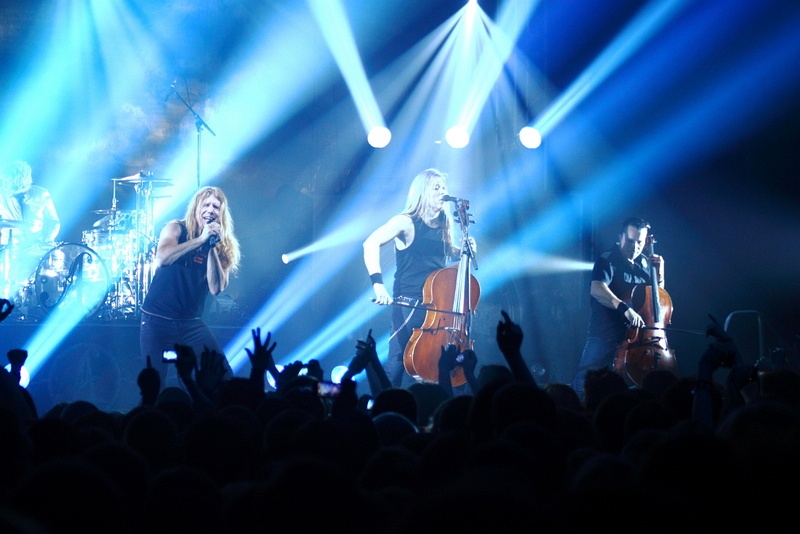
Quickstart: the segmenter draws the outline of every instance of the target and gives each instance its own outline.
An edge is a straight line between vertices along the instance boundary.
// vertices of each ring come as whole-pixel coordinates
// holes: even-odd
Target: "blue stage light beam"
[[[388,131],[382,114],[368,82],[349,23],[339,0],[309,0],[308,3],[332,54],[347,84],[359,115],[366,135],[375,138],[376,132]],[[388,139],[384,138],[373,141],[381,144],[386,141],[380,148],[388,144]]]
[[[318,250],[313,261],[303,260],[274,295],[256,315],[251,322],[252,327],[257,326],[274,332],[347,262],[361,250],[360,246],[347,248],[341,245],[334,253],[326,249]],[[366,170],[365,174],[376,177],[374,181],[366,179],[366,183],[371,184],[367,189],[350,197],[337,216],[332,217],[328,226],[335,235],[338,227],[350,227],[354,218],[366,213],[370,219],[359,224],[360,228],[370,228],[378,224],[373,210],[364,208],[374,202],[375,189],[381,182],[380,178],[391,174],[398,162],[382,161],[375,170]],[[410,68],[404,71],[405,79],[410,82],[419,76],[419,69],[427,67],[422,84],[430,88],[436,87],[437,71],[443,67],[445,61],[439,51],[456,18],[451,17],[423,46],[434,58],[413,57],[410,61]],[[246,361],[245,347],[252,340],[244,333],[229,343],[225,350],[234,363],[234,370]],[[366,237],[362,231],[352,234],[350,243],[361,242]],[[441,120],[430,131],[441,132]],[[426,156],[418,155],[419,162],[431,159]],[[325,274],[318,271],[318,265],[325,265]],[[419,99],[424,103],[426,96],[422,90]],[[418,117],[420,112],[414,109],[413,116]],[[358,151],[358,146],[354,145],[349,150]],[[395,94],[398,98],[403,91],[398,90]],[[371,168],[368,162],[366,169]]]
[[[762,80],[775,78],[789,71],[800,55],[794,45],[798,20],[787,20],[782,31],[772,31],[759,43],[753,43],[747,53],[731,63],[718,67],[715,78],[705,81],[705,86],[688,94],[670,109],[662,110],[663,116],[654,130],[648,125],[648,132],[622,152],[606,159],[607,163],[594,170],[570,196],[566,196],[535,217],[506,241],[531,250],[551,250],[557,248],[571,235],[579,230],[576,225],[584,206],[602,199],[599,218],[611,217],[626,205],[627,199],[617,194],[620,188],[636,183],[642,193],[657,191],[661,182],[680,175],[683,169],[717,152],[748,132],[749,128],[777,112],[783,99],[790,99],[800,84],[800,74],[781,84],[763,84]],[[710,39],[707,24],[699,22],[675,36],[676,40],[660,43],[657,48],[671,51],[694,48],[698,40]],[[643,91],[639,85],[626,78],[617,84],[635,83],[630,87],[616,87],[605,92],[609,100],[595,99],[587,112],[613,114],[621,95]],[[664,71],[664,67],[648,58],[642,58],[643,68]],[[558,160],[559,144],[550,147],[549,153]],[[729,34],[734,30],[722,24],[718,30],[721,34]],[[484,264],[503,266],[494,258],[482,260]],[[492,205],[502,202],[496,195],[488,194]],[[665,153],[676,154],[681,157],[664,158]],[[503,275],[506,279],[515,276],[513,271]],[[573,154],[566,144],[563,152]],[[672,56],[668,54],[659,54],[665,60]],[[635,80],[642,80],[641,76],[631,76]],[[708,18],[715,18],[713,13],[707,13]],[[631,101],[623,98],[629,108]],[[728,113],[735,108],[737,113]]]
[[[545,137],[599,85],[604,81],[677,15],[688,4],[690,0],[664,0],[648,4],[617,38],[610,44],[557,100],[530,125],[537,130]]]
[[[320,360],[325,356],[344,339],[349,336],[354,324],[362,324],[382,311],[382,307],[375,305],[365,306],[371,296],[371,289],[349,305],[346,309],[341,312],[329,323],[312,337],[303,345],[281,360],[286,363],[296,361],[301,361],[305,363],[312,359]],[[353,351],[342,359],[352,358],[355,353],[354,346]],[[381,339],[381,343],[388,343],[388,335],[386,339]]]
[[[419,138],[434,140],[441,137],[447,106],[437,106],[436,101],[446,103],[452,93],[452,79],[445,76],[456,39],[456,28],[463,11],[449,19],[420,44],[416,51],[423,51],[429,55],[409,54],[377,78],[381,88],[386,88],[383,98],[388,94],[391,107],[397,105],[401,96],[408,99],[397,114],[400,123],[410,132],[414,132],[414,138],[408,141],[409,145],[417,144]],[[316,257],[312,263],[317,269],[312,276],[304,260],[254,319],[251,324],[274,331],[314,293],[320,264],[331,271],[323,276],[327,279],[335,274],[335,265],[361,251],[360,247],[339,246],[333,263],[327,261],[328,256]],[[398,161],[383,160],[373,163],[371,157],[364,169],[363,189],[348,197],[348,202],[342,205],[338,214],[330,219],[329,228],[345,227],[357,214],[370,213],[374,210],[364,208],[374,203],[375,196],[386,190],[385,176],[394,174]],[[411,154],[398,154],[404,168],[417,162],[424,167],[430,165],[431,158],[439,159],[439,149],[431,144],[425,144],[423,148],[412,149]],[[243,334],[226,346],[226,354],[232,355],[235,368],[246,363],[244,348],[250,341],[250,336]],[[322,251],[317,243],[286,256],[289,261],[313,251],[316,255]],[[398,87],[398,80],[417,81],[408,95],[408,88]],[[452,172],[451,187],[458,187],[458,172]],[[363,228],[371,228],[383,221],[368,222],[359,225]],[[406,187],[391,186],[402,196]],[[351,238],[360,242],[366,236],[362,233]],[[469,163],[463,163],[463,169],[469,169]],[[337,230],[330,230],[330,235],[337,235]],[[339,337],[329,342],[334,343],[343,339]],[[425,123],[420,129],[420,116]],[[391,268],[383,268],[385,276]],[[427,110],[421,113],[420,108]]]
[[[352,220],[342,227],[335,230],[331,233],[312,243],[299,249],[284,254],[284,263],[289,263],[310,254],[326,249],[338,247],[363,237],[364,222],[363,218]]]
[[[255,34],[243,36],[237,52],[228,60],[215,85],[196,85],[188,87],[192,95],[181,93],[210,130],[201,124],[198,132],[197,122],[182,102],[173,98],[168,105],[175,107],[175,120],[180,121],[181,138],[166,165],[164,175],[175,180],[174,202],[186,201],[200,185],[214,182],[217,176],[228,169],[240,156],[282,126],[295,113],[331,84],[337,71],[313,18],[302,4],[286,6],[279,16],[269,17],[269,6],[263,6],[265,13],[256,12],[253,16],[265,18]],[[155,209],[155,219],[160,220],[165,216],[167,207]]]
[[[3,140],[0,144],[7,152],[16,152],[15,158],[31,158],[38,183],[49,189],[58,209],[62,225],[62,235],[67,234],[94,200],[91,187],[87,187],[87,171],[115,114],[122,105],[115,105],[137,90],[144,74],[124,72],[119,60],[132,61],[135,56],[139,61],[154,47],[134,32],[129,39],[120,39],[120,32],[125,35],[131,34],[126,10],[105,2],[83,2],[78,3],[58,3],[49,15],[42,18],[39,30],[31,33],[41,42],[31,48],[42,53],[28,60],[28,75],[12,82],[19,88],[11,93],[14,103],[0,123]],[[72,292],[64,295],[64,304],[72,302],[71,309],[53,309],[28,344],[29,355],[28,364],[31,375],[35,375],[56,348],[85,315],[81,302],[74,301]],[[58,247],[47,253],[44,258],[54,258],[63,248]],[[58,161],[58,169],[46,169],[50,159]],[[77,129],[71,117],[77,114],[83,119]],[[75,196],[76,184],[88,194]],[[14,132],[13,139],[7,138],[9,130]],[[116,50],[113,59],[110,49]],[[60,202],[68,197],[71,202]],[[38,167],[37,160],[44,162]]]
[[[235,371],[247,361],[244,349],[252,341],[249,331],[256,326],[265,330],[275,332],[305,303],[336,275],[351,258],[356,249],[362,249],[351,244],[357,240],[363,240],[363,236],[359,231],[351,236],[349,247],[341,246],[335,249],[325,248],[318,251],[314,258],[304,258],[264,306],[254,317],[240,335],[231,340],[224,349]],[[318,266],[325,266],[324,271]],[[357,232],[358,225],[353,226]]]
[[[463,42],[460,47],[462,55],[453,59],[460,68],[454,86],[454,111],[454,123],[471,133],[489,96],[512,53],[519,35],[539,2],[524,3],[512,2],[504,5],[501,12],[502,24],[495,24],[478,5],[468,5],[464,17]]]

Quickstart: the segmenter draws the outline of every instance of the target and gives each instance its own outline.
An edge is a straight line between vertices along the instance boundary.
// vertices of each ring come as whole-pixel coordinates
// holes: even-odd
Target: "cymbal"
[[[21,227],[23,221],[19,220],[9,219],[0,219],[0,228],[8,228],[15,229]]]
[[[169,179],[142,178],[133,180],[125,180],[121,179],[117,182],[121,183],[119,184],[128,185],[151,184],[155,186],[163,186],[172,185],[173,181]]]
[[[172,184],[172,180],[168,179],[156,178],[152,172],[140,172],[133,175],[121,178],[112,178],[113,181],[124,184],[136,184],[149,183],[155,185],[167,185]]]
[[[103,209],[99,210],[92,210],[91,213],[104,215],[108,215],[116,213],[117,214],[123,215],[128,214],[132,214],[134,210],[125,211],[121,210],[107,209]]]

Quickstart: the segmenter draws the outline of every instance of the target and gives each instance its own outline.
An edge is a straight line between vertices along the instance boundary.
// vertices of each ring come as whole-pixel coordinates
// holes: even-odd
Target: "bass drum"
[[[110,279],[107,269],[98,253],[89,247],[80,244],[64,243],[52,249],[44,255],[40,261],[35,275],[34,284],[35,295],[41,307],[49,313],[63,310],[67,313],[85,318],[98,312],[106,300],[110,286]]]

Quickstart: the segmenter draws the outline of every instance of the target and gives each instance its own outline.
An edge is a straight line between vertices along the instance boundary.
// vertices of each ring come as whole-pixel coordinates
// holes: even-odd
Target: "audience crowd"
[[[162,387],[159,374],[149,363],[137,376],[142,402],[125,413],[106,412],[85,401],[62,403],[41,414],[18,380],[27,352],[15,348],[8,352],[10,371],[0,369],[0,531],[9,533],[116,532],[204,532],[337,531],[383,533],[433,531],[437,529],[545,532],[603,532],[611,530],[669,532],[733,527],[764,532],[794,530],[790,484],[800,473],[800,376],[787,368],[757,368],[743,363],[732,341],[716,321],[708,327],[709,347],[698,359],[697,375],[682,377],[658,369],[647,374],[641,386],[632,387],[610,369],[589,372],[581,395],[566,384],[537,384],[520,351],[524,332],[504,311],[497,325],[497,347],[507,365],[482,365],[476,352],[442,347],[438,383],[417,383],[405,389],[392,387],[381,366],[372,336],[358,342],[337,396],[319,393],[326,372],[317,361],[295,362],[279,370],[273,357],[277,344],[254,329],[250,376],[226,379],[215,355],[177,346],[176,369],[183,387]],[[448,377],[455,366],[462,366],[468,381],[465,391],[453,391]]]

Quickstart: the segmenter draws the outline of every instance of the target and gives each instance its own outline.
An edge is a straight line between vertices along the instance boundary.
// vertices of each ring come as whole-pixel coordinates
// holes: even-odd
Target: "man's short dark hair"
[[[632,226],[639,230],[645,228],[650,229],[650,224],[642,218],[636,217],[628,217],[622,224],[620,231],[620,235],[626,234],[628,226]]]

